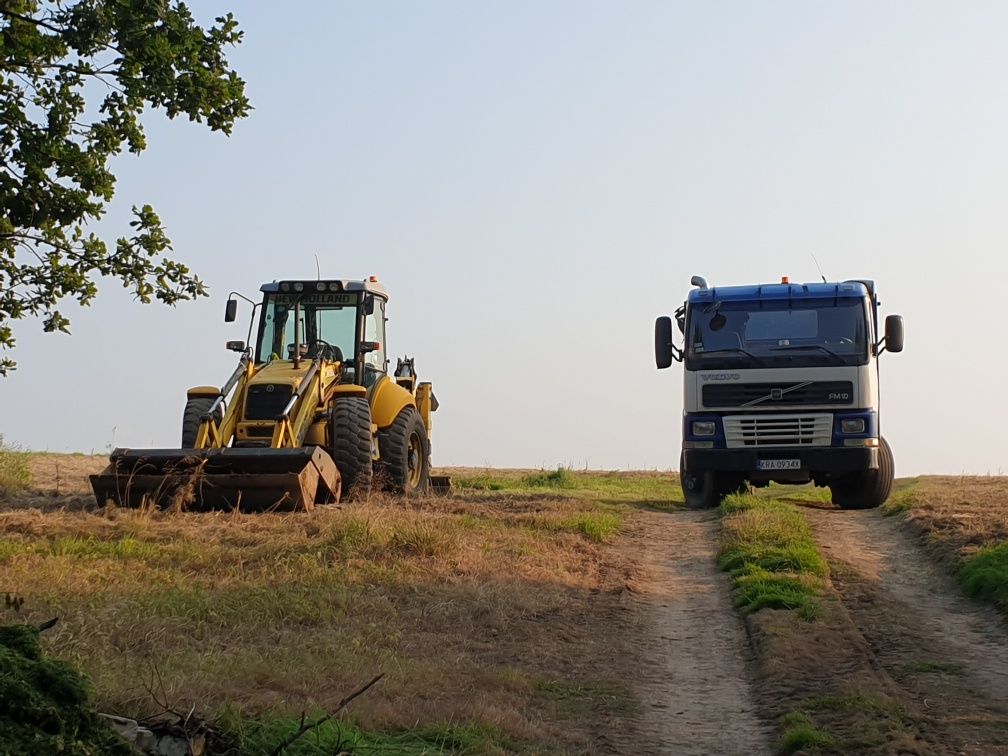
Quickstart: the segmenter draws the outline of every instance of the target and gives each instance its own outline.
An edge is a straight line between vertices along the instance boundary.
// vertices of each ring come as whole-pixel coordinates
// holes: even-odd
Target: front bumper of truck
[[[878,468],[878,447],[832,447],[798,448],[775,447],[762,449],[683,449],[685,469],[694,473],[707,471],[774,474],[770,471],[760,469],[760,460],[799,460],[798,470],[816,475],[822,474],[831,475],[855,472]]]

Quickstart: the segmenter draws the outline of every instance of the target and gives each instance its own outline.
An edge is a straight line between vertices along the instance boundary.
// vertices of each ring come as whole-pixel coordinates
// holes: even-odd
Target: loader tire
[[[181,448],[191,448],[195,446],[197,434],[202,420],[216,399],[212,397],[196,397],[188,399],[183,414],[181,440]],[[218,422],[221,418],[221,413],[217,412]]]
[[[849,478],[842,479],[830,484],[833,504],[843,509],[864,509],[877,508],[887,500],[891,491],[894,475],[894,458],[890,447],[885,438],[880,438],[877,469],[863,472]]]
[[[372,444],[370,407],[366,398],[358,396],[336,398],[333,404],[330,431],[333,459],[340,473],[343,498],[356,499],[366,498],[370,491],[372,479]]]
[[[399,494],[412,495],[423,494],[428,490],[430,469],[430,446],[425,427],[415,407],[407,406],[398,415],[392,425],[378,432],[380,463],[383,475],[389,490]]]

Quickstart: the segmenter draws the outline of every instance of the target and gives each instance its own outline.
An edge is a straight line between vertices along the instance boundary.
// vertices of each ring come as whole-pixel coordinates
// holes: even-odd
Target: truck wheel
[[[885,502],[891,491],[894,475],[894,460],[891,449],[885,438],[880,438],[878,461],[878,469],[872,470],[839,480],[830,484],[833,504],[843,509],[863,509],[876,508]]]
[[[378,432],[378,441],[381,467],[391,491],[402,494],[410,495],[426,493],[429,485],[430,455],[430,448],[425,426],[416,409],[412,406],[407,406],[399,414],[391,426]]]
[[[718,506],[722,497],[722,492],[720,484],[715,473],[711,471],[695,474],[688,473],[685,469],[683,453],[680,460],[680,480],[686,507],[690,509],[706,509]]]
[[[330,441],[332,445],[332,456],[341,476],[341,486],[346,498],[357,499],[366,497],[370,491],[372,479],[372,443],[370,407],[366,398],[358,396],[338,397],[333,404],[330,428]]]
[[[215,397],[194,397],[188,399],[183,414],[181,440],[181,448],[194,448],[198,432],[202,420],[216,399]],[[218,410],[216,416],[219,423],[223,413]]]

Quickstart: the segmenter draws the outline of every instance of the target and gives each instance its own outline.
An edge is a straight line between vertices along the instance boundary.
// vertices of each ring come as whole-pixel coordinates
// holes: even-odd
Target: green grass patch
[[[555,470],[549,471],[543,471],[525,476],[524,481],[525,485],[531,488],[553,488],[570,489],[575,487],[575,477],[569,469],[561,466]]]
[[[882,513],[888,516],[902,513],[910,509],[918,503],[920,492],[919,485],[915,482],[907,486],[893,492],[887,501],[882,505]]]
[[[960,663],[935,661],[931,660],[924,660],[903,665],[902,669],[904,673],[912,675],[924,675],[931,674],[951,676],[963,676],[966,670],[964,665]]]
[[[531,472],[512,470],[490,470],[478,472],[452,472],[452,487],[469,495],[482,494],[493,496],[499,494],[550,495],[585,499],[606,503],[623,503],[660,508],[670,508],[682,504],[682,494],[677,477],[671,473],[645,472],[624,473],[615,471],[576,471],[569,467],[561,466],[555,469]]]
[[[350,721],[329,720],[309,730],[283,751],[288,756],[317,756],[321,754],[354,753],[393,753],[405,756],[425,756],[429,754],[500,754],[516,751],[520,748],[497,729],[472,725],[455,725],[426,726],[401,732],[366,732]],[[302,724],[301,717],[274,716],[246,718],[232,708],[224,712],[216,725],[220,733],[213,745],[220,752],[234,752],[249,756],[265,756],[296,733]],[[324,713],[315,712],[305,716],[305,722],[310,723],[325,717]]]
[[[776,748],[776,753],[785,756],[810,748],[834,748],[837,744],[835,738],[828,732],[815,726],[809,717],[804,712],[791,712],[780,719],[783,734]]]
[[[817,613],[817,599],[828,571],[826,563],[816,547],[806,520],[793,505],[752,495],[734,495],[726,498],[722,505],[722,541],[719,557],[719,567],[730,573],[736,590],[736,605],[746,613],[768,608],[795,610],[806,620],[813,620]]]
[[[588,513],[582,513],[572,518],[561,521],[561,528],[578,533],[595,542],[601,543],[609,541],[619,530],[621,521],[619,516],[613,513],[603,512],[592,512]]]
[[[0,495],[9,495],[27,488],[31,482],[31,474],[29,464],[30,457],[28,453],[0,446]],[[2,437],[0,437],[0,444],[2,444]]]
[[[957,571],[958,580],[964,591],[970,596],[996,603],[1004,608],[1008,606],[1008,542],[980,549],[976,554],[963,560]]]

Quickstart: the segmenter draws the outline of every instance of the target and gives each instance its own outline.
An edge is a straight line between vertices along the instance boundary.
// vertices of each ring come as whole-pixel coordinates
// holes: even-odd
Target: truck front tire
[[[880,438],[878,461],[878,468],[844,477],[830,484],[833,504],[843,509],[868,509],[880,507],[890,495],[894,477],[894,458],[890,447],[885,438]]]
[[[723,488],[718,476],[714,471],[707,471],[696,473],[688,473],[685,468],[685,455],[682,453],[680,460],[680,481],[686,507],[690,509],[709,509],[719,505],[723,494]]]

